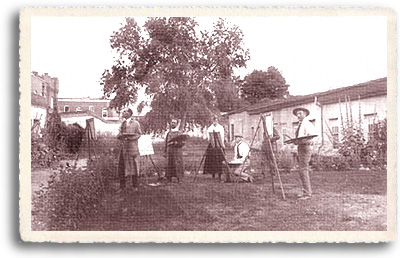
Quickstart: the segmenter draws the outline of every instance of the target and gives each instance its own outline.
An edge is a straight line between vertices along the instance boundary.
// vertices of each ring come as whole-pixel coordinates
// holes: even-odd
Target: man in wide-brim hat
[[[304,200],[311,198],[312,192],[309,174],[310,171],[309,164],[311,157],[311,146],[312,142],[311,138],[302,138],[295,142],[298,146],[298,154],[299,170],[299,174],[302,185],[302,194],[299,195],[298,198]],[[309,116],[310,112],[309,110],[303,107],[293,109],[293,114],[298,118],[299,122],[298,128],[295,133],[296,138],[299,138],[312,135],[315,135],[315,130],[314,125],[305,117]]]
[[[307,116],[310,114],[310,111],[307,109],[303,107],[297,107],[299,108],[295,108],[293,111],[293,113],[296,117],[297,116],[297,112],[299,111],[303,111],[306,117]]]

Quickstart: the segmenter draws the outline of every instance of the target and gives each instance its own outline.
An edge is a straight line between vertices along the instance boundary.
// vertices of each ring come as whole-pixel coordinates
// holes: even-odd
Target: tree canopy
[[[270,99],[272,100],[282,98],[290,93],[288,91],[289,85],[287,84],[285,79],[277,68],[270,66],[267,71],[255,70],[250,74],[245,77],[243,82],[242,87],[243,94],[245,99],[248,103],[253,104],[265,99]]]
[[[229,26],[224,19],[220,19],[215,22],[212,31],[199,31],[199,26],[194,18],[185,17],[158,17],[148,18],[143,27],[138,26],[134,18],[126,18],[125,24],[111,36],[110,42],[112,49],[116,50],[119,55],[110,69],[104,71],[101,81],[104,95],[108,97],[112,96],[111,107],[120,108],[137,101],[138,91],[141,87],[145,87],[145,93],[151,97],[151,111],[146,114],[146,124],[153,130],[165,128],[166,123],[172,116],[183,120],[183,124],[205,124],[209,122],[212,113],[219,109],[228,109],[232,108],[229,103],[238,96],[237,77],[234,76],[234,69],[244,67],[249,59],[249,51],[243,47],[243,32],[235,25]],[[138,107],[142,108],[146,103],[140,103]]]

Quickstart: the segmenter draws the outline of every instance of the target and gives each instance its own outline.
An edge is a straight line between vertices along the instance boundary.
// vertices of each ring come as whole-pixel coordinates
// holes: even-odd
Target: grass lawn
[[[254,168],[254,183],[222,183],[208,175],[196,175],[192,172],[197,170],[201,158],[207,144],[201,141],[194,143],[189,142],[185,148],[184,159],[187,171],[182,184],[162,182],[161,186],[151,186],[147,184],[156,182],[155,170],[147,159],[142,159],[142,171],[149,176],[140,178],[141,185],[137,193],[130,188],[118,193],[119,185],[116,179],[112,182],[101,203],[101,211],[95,216],[81,223],[78,230],[135,231],[280,231],[382,231],[387,230],[386,217],[386,171],[316,171],[311,174],[314,197],[309,200],[297,200],[296,196],[300,191],[299,177],[296,172],[281,174],[286,201],[282,197],[277,177],[275,177],[275,195],[272,191],[270,178],[263,178],[258,167],[259,162],[256,158],[251,161]],[[153,160],[161,171],[165,163],[162,153],[162,144],[154,145],[155,153]],[[232,158],[232,150],[228,150],[228,159]]]

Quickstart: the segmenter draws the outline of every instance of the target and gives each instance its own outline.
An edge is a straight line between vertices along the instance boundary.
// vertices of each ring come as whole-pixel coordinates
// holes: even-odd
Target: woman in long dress
[[[178,122],[175,118],[171,122],[171,128],[167,134],[165,144],[165,151],[167,159],[167,167],[165,176],[169,182],[172,182],[172,177],[176,177],[179,184],[181,181],[184,174],[184,170],[183,157],[182,147],[185,145],[184,138],[178,136],[183,136],[183,134],[179,131]]]
[[[206,150],[204,166],[204,174],[211,174],[214,179],[216,174],[220,180],[223,172],[223,164],[225,152],[224,137],[224,127],[220,124],[217,116],[214,116],[213,120],[213,124],[208,128],[207,133],[209,144]]]

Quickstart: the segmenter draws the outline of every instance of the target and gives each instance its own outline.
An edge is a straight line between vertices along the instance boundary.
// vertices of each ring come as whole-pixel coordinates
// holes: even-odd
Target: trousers
[[[299,171],[299,175],[302,186],[302,191],[303,195],[310,196],[312,195],[312,192],[310,178],[309,174],[310,170],[309,164],[311,157],[311,146],[309,145],[298,145],[298,151]]]

